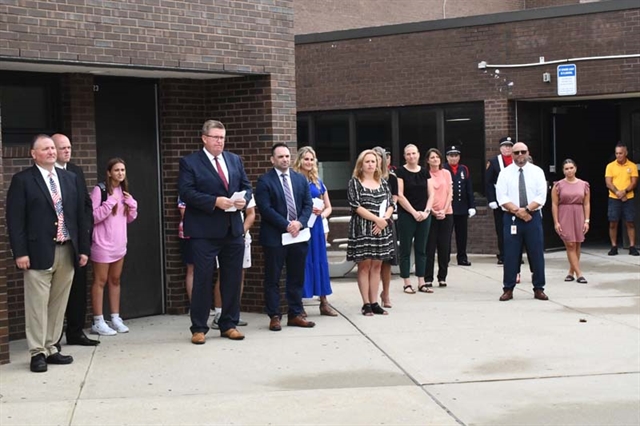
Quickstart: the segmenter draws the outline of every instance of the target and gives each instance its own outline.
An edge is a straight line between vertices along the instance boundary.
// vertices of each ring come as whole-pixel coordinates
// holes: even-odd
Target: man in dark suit
[[[452,203],[454,223],[454,227],[456,236],[457,260],[458,265],[465,266],[471,266],[467,254],[467,234],[468,218],[472,217],[476,214],[475,201],[472,184],[468,167],[460,163],[460,146],[450,146],[446,151],[447,162],[443,167],[452,173],[453,196]]]
[[[7,194],[6,217],[11,247],[17,267],[23,271],[25,295],[26,338],[31,356],[30,369],[34,372],[46,372],[48,364],[71,364],[74,358],[60,354],[55,345],[61,335],[65,310],[73,278],[75,265],[82,267],[87,263],[90,251],[88,234],[84,230],[84,194],[76,175],[55,167],[56,149],[53,140],[46,135],[37,135],[32,142],[31,153],[35,165],[14,175]]]
[[[298,237],[301,230],[306,227],[312,210],[312,202],[306,178],[290,169],[290,151],[285,143],[277,143],[272,148],[271,162],[275,167],[258,178],[256,189],[255,200],[261,216],[260,243],[264,247],[265,267],[264,287],[266,311],[270,318],[269,330],[281,331],[280,295],[279,283],[283,266],[286,264],[287,273],[286,282],[286,296],[288,304],[288,326],[312,327],[316,324],[303,318],[302,292],[304,281],[305,266],[308,247],[308,241],[282,245],[283,233],[293,238]]]
[[[202,149],[181,159],[180,164],[178,186],[180,198],[187,205],[184,217],[184,234],[190,236],[190,249],[193,253],[194,277],[190,310],[191,320],[192,344],[205,344],[205,335],[209,329],[207,322],[211,307],[214,278],[217,257],[220,269],[222,312],[218,323],[221,336],[234,340],[244,340],[244,335],[237,330],[240,311],[240,292],[242,277],[244,246],[244,233],[241,211],[252,197],[252,190],[242,162],[239,156],[224,150],[226,130],[221,121],[209,120],[203,124],[201,136],[204,145]],[[244,198],[232,200],[233,193],[245,191]]]
[[[100,341],[88,338],[85,334],[83,330],[85,324],[87,300],[87,281],[86,266],[78,266],[75,270],[73,281],[70,292],[65,315],[67,320],[66,329],[66,342],[70,345],[93,346],[99,345]],[[72,145],[68,137],[62,134],[55,134],[51,137],[54,142],[56,147],[57,155],[56,167],[63,169],[75,174],[85,197],[84,212],[85,224],[82,231],[87,233],[90,240],[93,224],[93,209],[92,202],[88,193],[85,177],[81,168],[77,165],[71,162]]]
[[[513,142],[511,137],[507,136],[500,139],[499,146],[500,150],[500,154],[492,158],[487,162],[485,179],[486,191],[486,195],[489,207],[493,210],[495,230],[496,231],[499,251],[497,256],[499,265],[502,265],[504,260],[504,246],[503,225],[503,213],[498,204],[496,197],[496,192],[495,187],[501,170],[513,163],[512,154]]]

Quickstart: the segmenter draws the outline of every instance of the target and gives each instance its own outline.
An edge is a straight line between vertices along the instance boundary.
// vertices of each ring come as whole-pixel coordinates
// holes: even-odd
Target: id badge
[[[512,225],[511,228],[511,235],[517,235],[517,227],[516,225]]]

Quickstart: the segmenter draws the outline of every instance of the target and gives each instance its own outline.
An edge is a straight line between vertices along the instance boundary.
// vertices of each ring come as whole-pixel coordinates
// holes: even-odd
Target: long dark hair
[[[125,179],[119,184],[123,192],[128,192],[128,181],[126,177],[126,164],[124,160],[118,157],[116,157],[111,159],[107,162],[106,169],[107,172],[111,172],[111,171],[116,164],[123,164],[125,167]],[[105,183],[107,194],[112,195],[113,190],[112,180],[107,173],[107,177]],[[125,216],[128,215],[129,209],[128,205],[124,203],[124,209],[123,213]],[[118,203],[112,208],[112,215],[116,216],[118,208]]]

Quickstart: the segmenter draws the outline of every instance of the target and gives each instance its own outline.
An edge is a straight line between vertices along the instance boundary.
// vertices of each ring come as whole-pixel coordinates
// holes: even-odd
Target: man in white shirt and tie
[[[60,354],[56,346],[62,331],[65,310],[74,274],[74,266],[82,267],[87,263],[90,250],[88,233],[84,231],[84,194],[75,174],[54,167],[57,157],[54,141],[48,135],[37,135],[30,146],[35,165],[14,175],[7,194],[6,217],[11,247],[17,268],[23,271],[25,298],[25,315],[27,344],[31,355],[30,368],[32,372],[46,372],[49,364],[71,364],[74,358]]]
[[[513,147],[513,163],[501,171],[496,186],[496,195],[497,201],[504,211],[503,223],[504,247],[503,295],[499,298],[501,302],[512,299],[521,257],[523,242],[526,246],[533,275],[534,297],[540,300],[549,300],[544,292],[545,280],[544,242],[541,210],[546,201],[547,193],[546,179],[542,169],[527,161],[529,154],[527,145],[518,141]]]
[[[255,201],[261,215],[260,242],[264,249],[265,269],[264,288],[266,313],[270,318],[269,330],[274,331],[281,331],[280,299],[279,282],[283,266],[286,264],[287,275],[286,280],[286,297],[288,305],[288,316],[287,325],[308,328],[315,326],[314,322],[308,321],[303,317],[302,294],[304,282],[305,265],[308,248],[308,241],[286,245],[282,245],[282,235],[288,233],[292,237],[297,237],[302,229],[306,228],[313,206],[306,178],[290,169],[290,151],[285,143],[277,143],[272,148],[271,162],[275,167],[259,177],[256,188]]]

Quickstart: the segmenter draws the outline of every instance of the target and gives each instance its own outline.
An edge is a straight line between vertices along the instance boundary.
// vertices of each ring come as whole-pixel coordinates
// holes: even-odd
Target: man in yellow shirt
[[[635,228],[634,224],[635,212],[635,207],[633,201],[634,193],[638,180],[638,166],[627,158],[628,153],[627,148],[624,144],[618,143],[615,148],[615,154],[616,160],[607,165],[605,173],[605,177],[606,185],[609,190],[608,208],[609,234],[612,246],[608,254],[609,256],[618,255],[617,240],[617,235],[618,223],[621,218],[625,221],[630,245],[629,250],[629,254],[635,256],[639,256],[640,254],[635,246]]]

